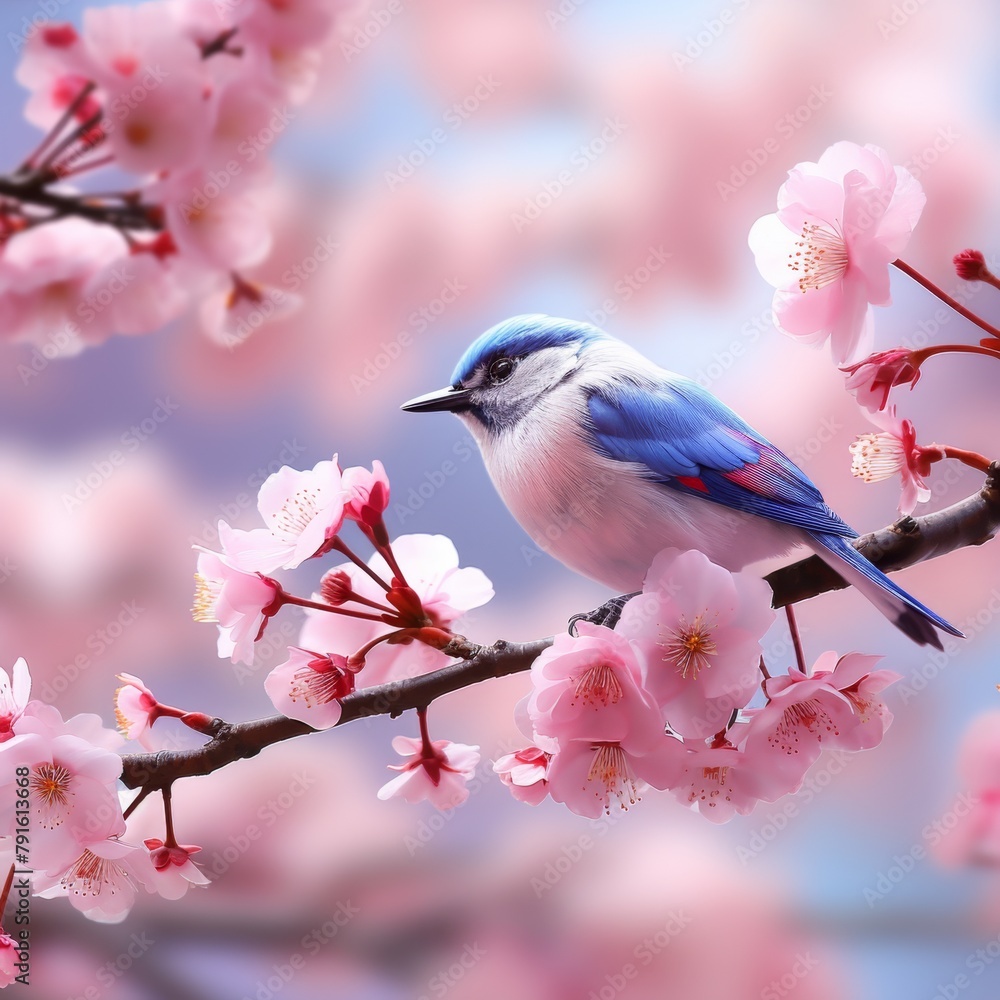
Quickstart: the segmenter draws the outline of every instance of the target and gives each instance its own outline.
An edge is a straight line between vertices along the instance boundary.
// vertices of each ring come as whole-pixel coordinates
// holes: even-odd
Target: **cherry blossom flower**
[[[966,807],[952,809],[957,821],[937,846],[936,856],[944,863],[950,865],[980,865],[994,867],[1000,865],[1000,711],[991,711],[977,716],[965,731],[959,751],[958,771],[963,791],[959,794]]]
[[[102,718],[94,713],[79,713],[65,720],[57,708],[37,700],[32,700],[27,704],[21,717],[14,724],[13,730],[16,736],[33,734],[52,740],[60,736],[72,736],[100,749],[117,752],[124,744],[125,740],[117,730],[105,727]]]
[[[290,645],[287,660],[273,669],[265,681],[264,687],[275,708],[285,715],[303,722],[315,729],[326,729],[336,725],[342,713],[340,700],[355,689],[355,672],[348,668],[346,656],[334,654],[322,654]]]
[[[824,749],[834,748],[851,751],[873,748],[880,743],[893,717],[877,694],[900,677],[891,671],[872,669],[881,657],[854,653],[839,657],[835,652],[826,652],[818,658],[811,676],[793,668],[787,674],[769,678],[763,683],[768,702],[762,709],[752,709],[745,749],[747,758],[754,761],[760,772],[784,783],[781,793],[797,791],[807,770]]]
[[[371,472],[360,466],[347,468],[343,474],[343,484],[349,495],[345,512],[346,516],[366,527],[373,528],[381,522],[384,512],[388,506],[390,497],[390,485],[382,463],[376,460],[373,464]]]
[[[830,340],[834,357],[839,364],[850,363],[870,352],[873,338],[871,306],[890,304],[889,265],[903,252],[927,200],[918,181],[903,167],[893,167],[887,153],[873,145],[860,146],[844,140],[829,147],[816,162],[797,163],[778,192],[778,213],[759,218],[750,230],[749,243],[762,276],[776,288],[773,305],[777,326],[784,332],[812,344]]]
[[[21,960],[17,942],[0,927],[0,988],[4,988],[14,983],[19,973],[18,965]]]
[[[895,386],[909,384],[912,390],[920,378],[920,369],[912,351],[900,347],[891,350],[876,353],[858,363],[842,369],[848,376],[845,382],[846,388],[854,392],[859,403],[870,411],[884,410],[887,406],[890,390]]]
[[[31,678],[26,662],[22,657],[15,662],[12,670],[13,686],[11,684],[11,678],[5,670],[0,669],[0,743],[10,740],[13,736],[13,726],[22,715],[29,699],[31,686]]]
[[[451,629],[465,612],[484,604],[493,597],[493,588],[482,570],[469,567],[459,568],[458,554],[452,542],[443,535],[401,535],[392,542],[392,549],[397,561],[435,628]],[[364,668],[358,676],[358,685],[366,687],[429,672],[448,664],[448,658],[438,650],[420,641],[408,644],[378,644],[367,653]],[[388,625],[307,609],[299,641],[301,648],[327,651],[350,655],[389,630]],[[346,575],[354,592],[367,599],[384,603],[387,593],[364,571],[351,562],[333,568],[332,573]],[[385,581],[393,574],[384,558],[376,553],[367,563],[371,570]],[[322,594],[315,594],[313,599],[322,600]]]
[[[126,673],[116,675],[124,683],[115,693],[115,714],[120,732],[128,739],[136,740],[147,750],[156,749],[151,739],[150,729],[157,719],[164,717],[180,719],[185,725],[200,732],[211,732],[212,719],[202,712],[188,712],[160,702],[139,677]]]
[[[391,743],[393,747],[401,756],[413,758],[402,765],[388,765],[401,773],[381,787],[377,797],[382,800],[398,796],[410,803],[428,800],[439,809],[450,809],[465,801],[469,794],[467,783],[474,773],[480,759],[479,747],[439,740],[428,743],[419,738],[396,736]]]
[[[192,855],[200,851],[201,847],[189,845],[166,846],[163,840],[151,837],[143,842],[148,850],[154,872],[151,878],[146,884],[146,888],[167,899],[178,899],[184,896],[191,885],[204,886],[212,882],[191,859]]]
[[[78,854],[80,842],[98,830],[101,836],[120,835],[125,829],[115,786],[122,771],[122,761],[119,755],[71,735],[48,736],[37,733],[29,733],[0,744],[0,759],[4,763],[0,773],[0,834],[11,835],[15,832],[15,775],[18,768],[27,768],[30,793],[31,853],[33,868],[47,870],[64,867]]]
[[[150,190],[149,198],[163,203],[165,224],[182,255],[209,271],[228,273],[257,265],[266,259],[272,247],[272,232],[269,222],[249,192],[219,194],[210,199],[196,197],[205,182],[200,172],[169,177]]]
[[[536,746],[529,746],[502,756],[493,763],[493,770],[510,790],[515,799],[533,805],[539,804],[548,795],[548,786],[547,773],[552,754]]]
[[[34,881],[37,896],[44,898],[68,897],[70,904],[90,919],[106,923],[118,923],[125,919],[134,904],[138,886],[152,884],[155,877],[155,870],[146,849],[110,838],[97,840],[82,845],[82,849],[70,863],[57,871],[48,870],[43,874],[36,874]]]
[[[149,750],[148,741],[149,729],[160,715],[161,706],[151,691],[139,678],[127,673],[116,675],[123,683],[115,693],[115,716],[120,730],[127,739],[136,740]]]
[[[283,0],[279,3],[269,2],[242,3],[234,11],[242,35],[254,42],[275,49],[297,49],[314,45],[329,33],[334,23],[337,5],[329,0]]]
[[[535,732],[564,741],[579,739],[598,741],[619,741],[645,729],[654,739],[662,730],[658,708],[643,688],[639,664],[629,641],[611,629],[581,621],[577,627],[578,635],[558,634],[553,643],[532,663],[531,674],[533,689],[528,699],[527,710]]]
[[[553,755],[548,768],[548,791],[552,800],[563,803],[574,813],[591,819],[609,813],[615,802],[623,811],[639,801],[641,788],[644,782],[662,778],[665,773],[674,774],[684,750],[680,741],[664,735],[660,730],[658,741],[651,745],[647,733],[642,733],[637,746],[629,741],[609,741],[571,740],[560,744],[558,752]]]
[[[680,803],[694,807],[702,816],[714,823],[726,823],[736,814],[746,815],[752,812],[760,798],[761,777],[757,762],[732,745],[709,746],[703,742],[685,746],[682,756],[675,756],[665,762],[666,766],[657,771],[647,764],[646,772],[649,783],[657,788],[670,790]]]
[[[235,568],[225,556],[202,548],[198,558],[196,577],[196,590],[193,614],[196,621],[217,623],[219,627],[218,649],[220,657],[229,657],[234,662],[252,664],[254,644],[261,636],[268,620],[280,607],[280,589],[276,582],[258,573],[247,573]],[[220,522],[220,539],[224,534],[224,522]]]
[[[986,263],[985,256],[981,251],[974,249],[966,249],[953,256],[953,264],[959,278],[968,281],[986,281],[992,284],[996,284],[997,280]]]
[[[643,664],[642,682],[660,706],[666,723],[683,737],[707,738],[724,728],[733,710],[745,707],[759,686],[760,641],[774,619],[769,588],[759,578],[742,573],[734,574],[710,562],[703,553],[668,549],[658,553],[645,577],[643,593],[626,604],[617,631],[633,642]]]
[[[883,481],[899,474],[902,480],[902,490],[899,505],[900,514],[910,515],[918,504],[930,500],[931,492],[923,477],[929,474],[930,462],[924,449],[917,446],[915,428],[910,420],[897,418],[895,406],[891,406],[887,411],[870,413],[870,419],[883,431],[867,433],[858,437],[850,446],[852,458],[852,474],[867,483]]]
[[[24,340],[45,345],[48,350],[63,354],[77,353],[88,343],[97,343],[110,335],[110,312],[94,313],[89,322],[84,322],[80,307],[92,290],[100,286],[100,277],[110,262],[126,260],[127,246],[122,236],[111,228],[76,218],[66,218],[30,228],[5,241],[0,259],[0,329],[8,340]]]
[[[258,493],[258,508],[267,528],[246,531],[232,528],[225,521],[219,523],[220,539],[227,560],[241,571],[269,573],[279,568],[294,569],[305,560],[323,552],[328,542],[335,537],[343,522],[345,493],[335,455],[333,460],[320,461],[312,470],[299,471],[285,466],[265,480]]]
[[[243,343],[254,333],[267,324],[287,318],[302,306],[302,298],[285,290],[227,276],[221,288],[213,293],[206,293],[199,310],[200,325],[209,339],[222,346],[232,349]]]

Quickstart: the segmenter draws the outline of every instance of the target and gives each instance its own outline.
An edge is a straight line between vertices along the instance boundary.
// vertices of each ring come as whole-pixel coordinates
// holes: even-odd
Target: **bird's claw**
[[[618,624],[625,606],[629,600],[638,595],[641,591],[612,598],[591,612],[576,614],[571,617],[568,622],[568,633],[573,636],[577,635],[576,628],[577,622],[586,621],[592,624],[613,629]]]

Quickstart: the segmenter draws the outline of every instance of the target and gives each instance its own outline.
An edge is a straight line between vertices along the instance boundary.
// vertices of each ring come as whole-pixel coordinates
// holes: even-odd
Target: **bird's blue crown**
[[[466,351],[453,371],[452,384],[457,385],[465,381],[480,364],[488,364],[496,357],[522,357],[546,348],[574,344],[583,344],[607,336],[601,330],[589,324],[540,314],[527,314],[510,318],[494,326],[479,337]]]

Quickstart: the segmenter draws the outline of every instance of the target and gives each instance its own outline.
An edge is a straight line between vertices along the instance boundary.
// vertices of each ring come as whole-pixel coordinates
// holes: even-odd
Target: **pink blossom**
[[[5,742],[13,737],[13,726],[23,713],[29,699],[31,686],[31,678],[25,659],[20,657],[15,663],[12,670],[13,688],[11,684],[11,678],[5,670],[0,669],[0,743]]]
[[[0,988],[4,988],[14,983],[20,971],[17,967],[21,960],[18,949],[19,945],[12,937],[0,928]]]
[[[201,172],[190,172],[171,177],[150,188],[150,197],[163,203],[166,226],[182,255],[211,274],[227,274],[255,266],[266,259],[272,247],[272,228],[251,189],[238,194],[228,192],[209,197],[203,193],[207,178]]]
[[[668,725],[683,737],[706,738],[725,728],[733,710],[745,707],[759,686],[760,641],[774,619],[769,588],[757,577],[741,573],[734,574],[710,562],[702,552],[668,549],[658,553],[645,577],[642,595],[631,600],[624,609],[618,631],[635,645],[643,665],[642,682],[658,703]]]
[[[117,782],[123,768],[119,754],[92,745],[76,736],[26,733],[0,745],[0,835],[15,834],[15,775],[18,768],[26,768],[30,795],[31,861],[34,869],[51,870],[64,867],[79,853],[79,846],[87,837],[117,835],[125,831],[117,795]]]
[[[642,783],[675,771],[684,750],[680,741],[661,734],[658,742],[651,747],[644,732],[638,748],[626,741],[606,741],[572,740],[560,744],[558,752],[553,755],[548,768],[548,792],[553,800],[564,804],[575,813],[592,819],[609,813],[615,801],[623,811],[639,801]]]
[[[335,456],[332,460],[321,461],[311,470],[301,471],[285,466],[265,480],[258,493],[258,508],[267,527],[248,531],[231,528],[224,520],[219,523],[219,534],[225,558],[234,566],[247,573],[259,572],[268,573],[280,568],[295,568],[308,558],[322,553],[331,539],[335,537],[343,521],[346,492],[341,483],[340,471]]]
[[[552,645],[541,653],[531,667],[532,690],[526,706],[534,732],[557,739],[561,745],[573,739],[614,742],[626,739],[654,741],[662,734],[663,728],[658,707],[643,688],[639,664],[635,652],[627,639],[606,627],[579,622],[576,637],[565,633],[557,634]]]
[[[859,403],[870,411],[886,409],[891,388],[895,386],[909,384],[912,389],[920,378],[920,370],[912,351],[897,348],[887,351],[875,353],[860,363],[841,369],[849,375],[845,382],[845,387],[854,392]]]
[[[929,474],[930,464],[926,450],[917,445],[914,425],[907,419],[897,418],[895,405],[886,411],[870,413],[870,420],[884,430],[878,433],[870,432],[860,436],[849,446],[852,459],[852,474],[867,483],[882,481],[899,473],[902,481],[902,490],[899,505],[899,512],[907,516],[912,513],[918,502],[923,503],[930,499],[931,492],[923,477]]]
[[[13,730],[16,736],[34,734],[52,740],[60,736],[72,736],[94,747],[110,751],[118,751],[124,744],[125,740],[117,730],[105,727],[101,717],[93,713],[79,713],[65,720],[57,708],[37,700],[32,700],[27,704],[21,717],[14,723]]]
[[[854,653],[839,657],[835,652],[826,652],[817,659],[811,676],[792,668],[787,674],[768,678],[763,686],[769,702],[762,708],[752,710],[745,746],[747,758],[754,761],[760,773],[778,784],[760,796],[772,800],[776,795],[797,790],[809,767],[824,749],[860,750],[873,748],[880,743],[893,717],[877,694],[900,677],[891,671],[872,669],[881,657]]]
[[[480,759],[479,747],[450,742],[445,740],[433,741],[426,747],[422,739],[397,736],[392,741],[393,747],[401,756],[413,758],[402,765],[388,765],[401,773],[381,787],[377,797],[382,800],[398,796],[410,803],[428,800],[439,809],[450,809],[465,801],[469,794],[467,783],[474,773]]]
[[[326,729],[336,725],[342,713],[341,699],[352,692],[355,686],[355,673],[348,668],[346,656],[334,654],[322,654],[290,645],[287,660],[273,669],[265,681],[264,687],[275,708],[285,715],[303,722],[315,729]]]
[[[965,732],[959,751],[958,770],[963,789],[952,811],[957,821],[939,844],[936,854],[943,863],[951,865],[967,865],[1000,866],[1000,712],[993,711],[976,716]]]
[[[392,544],[393,552],[410,585],[416,593],[435,627],[452,628],[464,612],[485,604],[493,595],[492,585],[480,569],[458,566],[458,552],[446,536],[415,534],[397,537]],[[388,625],[308,609],[299,639],[300,647],[350,655],[377,637],[388,632]],[[450,660],[439,650],[418,641],[408,644],[378,644],[367,654],[365,667],[358,676],[359,686],[372,686],[396,679],[426,673],[446,665]],[[354,591],[367,599],[385,603],[387,593],[367,574],[351,562],[333,568],[333,572],[346,575]],[[387,582],[392,572],[381,555],[376,554],[369,561],[370,569]],[[323,595],[315,594],[314,599],[321,600]]]
[[[235,282],[228,276],[219,290],[205,296],[198,312],[202,329],[213,342],[231,349],[238,347],[257,331],[266,325],[292,316],[302,305],[302,298],[276,287],[261,285],[241,279]]]
[[[211,882],[191,859],[192,855],[200,851],[201,847],[189,845],[166,846],[163,840],[154,838],[144,840],[154,872],[146,887],[166,899],[178,899],[185,895],[191,885],[205,886]]]
[[[261,636],[268,620],[280,608],[280,589],[274,581],[257,573],[248,573],[235,568],[225,556],[202,548],[198,556],[193,614],[196,621],[217,623],[219,627],[218,649],[220,657],[230,657],[233,662],[252,664],[254,644]],[[220,522],[220,538],[223,537],[224,522]]]
[[[67,897],[72,906],[96,922],[117,923],[125,919],[135,902],[137,886],[152,884],[156,874],[147,850],[111,838],[91,841],[82,845],[82,849],[70,863],[55,871],[50,870],[35,877],[36,894],[43,898]]]
[[[514,798],[532,805],[538,805],[548,795],[548,786],[547,773],[552,754],[535,746],[529,746],[502,756],[493,763],[493,770],[509,788]]]
[[[903,167],[893,167],[887,153],[873,145],[860,146],[843,140],[829,147],[816,162],[797,163],[778,192],[778,213],[759,218],[750,230],[749,243],[762,276],[777,289],[773,304],[777,325],[786,333],[814,344],[830,339],[834,356],[839,364],[850,363],[870,352],[873,339],[871,305],[889,305],[889,266],[903,251],[927,200],[918,181]]]
[[[995,280],[989,268],[986,263],[984,254],[980,251],[975,249],[966,249],[953,256],[953,264],[959,278],[968,281],[986,281]]]
[[[99,225],[77,218],[66,218],[30,228],[13,236],[4,244],[0,253],[0,328],[7,339],[32,341],[58,354],[72,354],[81,350],[86,343],[103,341],[112,331],[109,313],[97,313],[87,322],[83,322],[79,307],[91,291],[100,287],[102,274],[111,262],[126,260],[127,246],[122,236],[109,226]]]
[[[346,516],[362,525],[372,528],[381,521],[384,512],[388,506],[390,497],[390,485],[382,463],[375,459],[371,472],[360,466],[347,468],[343,474],[343,484],[349,495],[345,512]]]
[[[337,4],[328,0],[252,0],[241,4],[234,10],[240,29],[240,37],[246,37],[252,42],[274,49],[281,50],[318,46],[332,29],[337,11]]]
[[[116,675],[123,683],[115,694],[115,714],[119,729],[127,739],[136,740],[146,749],[153,749],[150,739],[150,728],[162,712],[162,707],[152,692],[139,677],[126,673]]]
[[[702,816],[715,823],[727,823],[735,814],[748,815],[761,797],[760,791],[762,780],[757,761],[732,745],[711,746],[698,742],[686,746],[682,755],[667,759],[657,772],[647,765],[647,779],[654,787],[670,790],[681,803],[695,807]]]

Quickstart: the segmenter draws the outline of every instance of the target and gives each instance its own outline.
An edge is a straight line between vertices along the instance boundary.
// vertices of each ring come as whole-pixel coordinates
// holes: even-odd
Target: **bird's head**
[[[571,377],[578,366],[581,352],[596,341],[607,339],[603,332],[589,324],[537,314],[514,317],[498,324],[479,337],[466,351],[454,369],[451,386],[407,401],[401,408],[409,412],[452,411],[467,421],[480,425],[485,432],[499,433],[517,423],[549,392]]]

